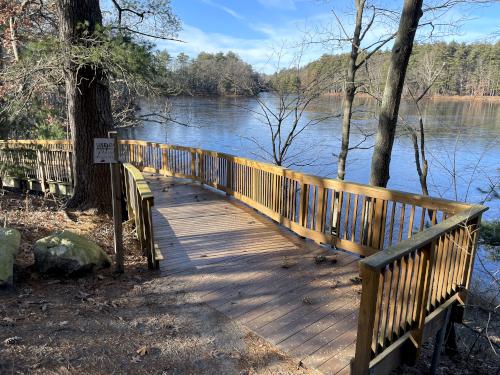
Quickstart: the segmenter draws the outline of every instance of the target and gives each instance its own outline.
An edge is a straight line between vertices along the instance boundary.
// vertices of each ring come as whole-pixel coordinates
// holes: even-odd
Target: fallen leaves
[[[362,279],[360,277],[356,276],[356,277],[350,279],[350,280],[354,285],[358,285],[362,283]]]
[[[307,297],[307,296],[303,298],[302,302],[307,305],[311,305],[313,304],[313,300],[309,297]]]
[[[136,353],[140,356],[144,356],[148,354],[149,352],[149,348],[147,346],[143,346],[138,349],[137,349]]]
[[[141,362],[141,357],[139,356],[133,356],[131,360],[132,363],[137,363]]]
[[[4,344],[7,345],[17,345],[21,343],[22,339],[20,336],[13,336],[15,337],[11,337],[4,340]]]
[[[2,320],[2,324],[1,325],[9,326],[14,325],[15,321],[13,318],[8,317],[4,317]]]

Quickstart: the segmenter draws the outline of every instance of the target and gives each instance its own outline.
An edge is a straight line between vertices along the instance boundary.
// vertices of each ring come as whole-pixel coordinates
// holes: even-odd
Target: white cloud
[[[220,33],[206,32],[192,25],[184,24],[179,38],[187,43],[180,43],[165,41],[157,42],[158,48],[167,50],[174,55],[183,52],[194,58],[201,52],[207,52],[211,53],[232,51],[239,55],[242,59],[251,64],[255,70],[272,74],[279,67],[288,67],[296,56],[297,48],[293,48],[304,38],[304,32],[310,20],[299,20],[278,26],[266,24],[252,24],[248,26],[260,33],[263,37],[245,38],[235,37]],[[302,52],[301,63],[305,64],[317,58],[326,52],[325,47],[320,45],[313,45]],[[279,56],[279,51],[284,52]]]
[[[270,43],[265,39],[246,39],[234,37],[218,33],[207,33],[193,26],[185,24],[179,37],[187,43],[179,43],[167,41],[157,42],[158,48],[162,49],[164,48],[173,54],[186,53],[191,57],[195,57],[201,52],[207,52],[211,53],[232,51],[236,53],[243,59],[253,65],[256,70],[270,70],[270,67],[266,67],[267,63],[271,58],[272,54],[272,49]]]
[[[206,4],[219,9],[225,12],[233,17],[237,19],[243,20],[245,18],[237,12],[232,9],[221,4],[215,2],[211,0],[202,0],[202,2]]]

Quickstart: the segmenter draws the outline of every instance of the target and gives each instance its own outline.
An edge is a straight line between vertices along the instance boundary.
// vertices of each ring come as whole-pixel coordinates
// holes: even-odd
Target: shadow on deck
[[[349,253],[325,248],[310,241],[306,241],[245,205],[220,193],[187,180],[162,177],[150,177],[149,181],[154,194],[155,206],[153,216],[155,239],[165,259],[160,265],[162,273],[185,285],[185,290],[192,293],[202,301],[241,323],[260,336],[276,345],[286,353],[298,359],[305,365],[330,374],[349,373],[349,360],[354,356],[361,285],[357,284],[359,257]],[[327,260],[317,264],[317,255],[327,255]]]

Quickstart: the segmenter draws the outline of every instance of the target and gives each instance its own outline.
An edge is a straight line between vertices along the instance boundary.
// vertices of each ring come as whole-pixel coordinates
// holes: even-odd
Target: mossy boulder
[[[61,231],[53,234],[39,240],[35,244],[34,252],[35,258],[35,266],[39,273],[55,273],[64,274],[70,276],[75,276],[108,266],[112,263],[109,257],[102,248],[92,241],[85,237],[69,231]]]
[[[20,246],[21,237],[20,232],[15,229],[5,228],[0,228],[0,286],[8,285],[12,284],[13,278],[13,272],[14,260],[19,250]]]

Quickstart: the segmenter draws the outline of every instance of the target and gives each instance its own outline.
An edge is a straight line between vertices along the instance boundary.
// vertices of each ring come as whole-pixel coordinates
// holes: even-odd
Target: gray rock
[[[15,229],[5,228],[0,228],[0,286],[11,285],[13,280],[13,271],[14,259],[18,252],[20,247],[20,243],[21,239],[20,232]]]
[[[67,275],[77,275],[105,267],[107,267],[111,264],[111,260],[101,247],[85,237],[79,235],[69,231],[62,231],[41,239],[36,242],[34,251],[35,257],[35,266],[39,273],[61,273]]]

